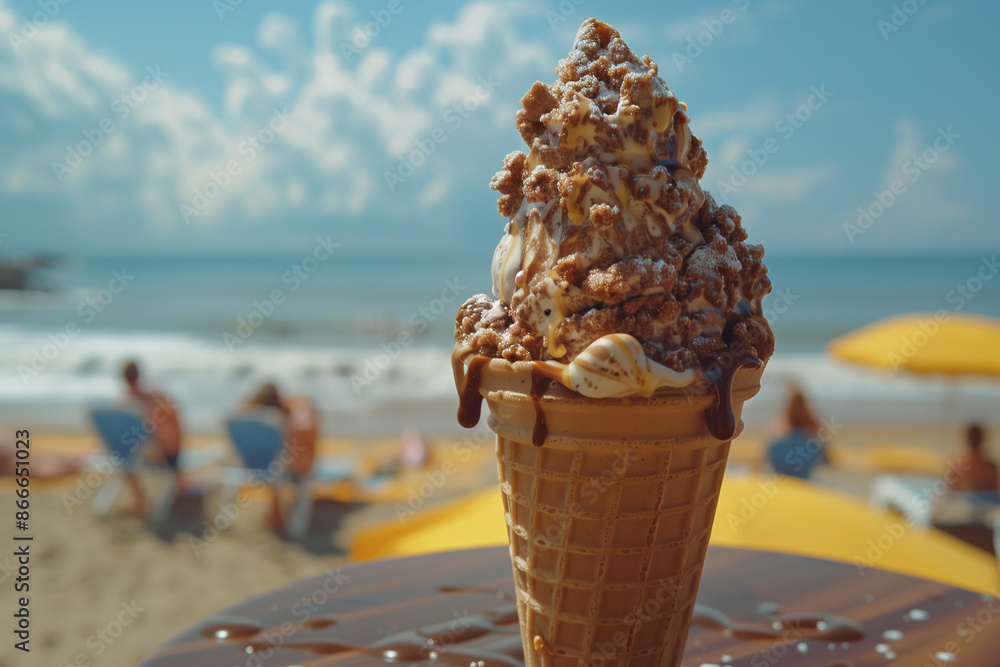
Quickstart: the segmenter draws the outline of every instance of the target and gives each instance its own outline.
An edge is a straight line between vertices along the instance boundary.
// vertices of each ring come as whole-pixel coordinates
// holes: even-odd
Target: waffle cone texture
[[[651,398],[587,399],[554,383],[532,398],[530,363],[493,360],[484,369],[480,389],[490,408],[489,426],[497,433],[496,447],[526,664],[530,667],[625,667],[672,667],[680,665],[731,441],[720,441],[709,433],[703,412],[715,402],[708,393],[681,389],[658,393]],[[733,383],[733,407],[740,433],[742,404],[758,391],[762,368],[738,370]],[[548,432],[542,446],[532,445],[532,433],[541,414]]]

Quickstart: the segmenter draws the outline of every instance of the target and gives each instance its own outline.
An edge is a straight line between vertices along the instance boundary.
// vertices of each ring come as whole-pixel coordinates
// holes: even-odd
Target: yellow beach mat
[[[996,561],[990,555],[939,531],[910,529],[898,515],[873,513],[863,501],[792,478],[731,476],[723,484],[711,540],[714,545],[770,550],[840,561],[855,565],[861,574],[869,567],[890,570],[994,595],[1000,592],[1000,577]],[[498,487],[492,487],[401,520],[394,519],[359,530],[351,544],[350,556],[354,561],[501,544],[507,543],[501,496]]]

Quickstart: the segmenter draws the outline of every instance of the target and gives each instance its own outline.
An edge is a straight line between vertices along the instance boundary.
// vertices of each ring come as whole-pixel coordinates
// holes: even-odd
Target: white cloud
[[[715,171],[724,171],[745,157],[745,151],[750,147],[749,142],[744,136],[731,137],[724,141],[716,156],[710,155],[710,167]]]
[[[63,22],[55,21],[15,47],[8,41],[11,33],[4,34],[3,43],[5,47],[0,53],[0,90],[7,90],[23,98],[48,119],[57,120],[69,117],[80,111],[97,111],[106,93],[122,90],[130,78],[125,68],[107,57],[95,52]],[[0,4],[0,15],[5,25],[17,24],[13,13]]]
[[[218,74],[222,111],[168,75],[123,115],[110,105],[143,81],[144,74],[98,52],[64,22],[54,21],[15,54],[0,48],[0,125],[17,129],[21,145],[0,154],[0,187],[12,194],[41,193],[69,198],[73,211],[98,213],[108,200],[132,207],[154,225],[181,225],[180,204],[192,205],[199,196],[209,204],[191,220],[198,225],[280,216],[290,210],[319,213],[380,211],[408,205],[378,193],[385,185],[382,174],[439,126],[446,106],[474,94],[481,78],[498,71],[512,77],[554,60],[542,42],[525,39],[522,23],[539,11],[525,4],[517,13],[500,1],[474,0],[461,7],[451,20],[434,20],[426,30],[424,41],[397,54],[391,32],[418,18],[418,6],[404,6],[404,12],[358,51],[344,56],[356,28],[368,19],[346,3],[330,1],[318,3],[307,31],[288,15],[270,11],[259,23],[253,43],[221,43],[210,52],[210,62]],[[429,160],[420,173],[421,182],[407,191],[417,206],[431,207],[450,193],[452,184],[443,174],[455,170],[455,161]],[[79,164],[57,179],[51,164],[66,161],[68,152],[91,130],[107,120],[114,126]],[[496,109],[511,110],[523,91],[503,88],[497,95],[479,99],[479,108],[467,123],[493,126]],[[276,110],[283,109],[292,117],[284,129],[273,132],[268,126]],[[17,17],[0,2],[0,25],[14,25]],[[312,44],[304,43],[301,34],[312,35]]]
[[[780,115],[777,98],[773,95],[762,95],[742,106],[701,113],[692,122],[692,129],[697,136],[708,136],[739,132],[762,131],[773,128]]]
[[[801,200],[816,187],[831,180],[837,172],[831,165],[816,165],[800,169],[777,171],[773,170],[763,171],[748,178],[746,184],[741,190],[741,194],[758,197],[767,200],[788,202]]]
[[[448,195],[451,190],[451,186],[450,182],[447,178],[440,176],[434,180],[421,191],[417,198],[417,203],[419,207],[425,209],[430,208],[441,201]]]
[[[895,142],[891,149],[881,185],[881,189],[890,189],[894,181],[909,182],[918,171],[939,170],[951,170],[957,166],[957,157],[953,147],[949,146],[944,152],[935,150],[933,143],[936,137],[926,140],[916,121],[907,117],[898,118],[894,127]],[[929,152],[928,157],[935,156],[933,161],[924,161],[922,155],[925,150]],[[941,146],[948,145],[942,141]]]
[[[290,16],[276,12],[269,12],[262,20],[257,33],[257,41],[262,47],[273,50],[287,50],[294,47],[299,39],[298,25]]]
[[[759,37],[759,32],[754,25],[748,5],[741,3],[733,3],[717,9],[705,10],[698,13],[670,21],[665,30],[668,46],[676,50],[683,51],[692,41],[703,48],[710,48],[717,42],[727,39],[743,44],[751,43]],[[728,21],[723,21],[723,12],[727,12]]]
[[[954,244],[955,238],[953,232],[957,224],[968,222],[974,211],[969,202],[956,195],[960,181],[962,160],[956,144],[962,139],[951,137],[949,127],[936,128],[933,133],[927,132],[911,117],[900,117],[895,121],[893,143],[888,147],[885,167],[879,182],[873,184],[858,206],[840,216],[838,222],[850,243],[874,248],[885,247],[897,248],[930,244],[945,246]]]
[[[891,148],[881,185],[882,190],[891,189],[894,183],[902,183],[907,190],[897,198],[891,212],[895,215],[908,218],[915,225],[915,229],[936,230],[940,231],[952,223],[968,216],[972,212],[967,202],[955,196],[949,186],[949,179],[956,177],[961,163],[959,149],[952,143],[948,143],[948,128],[936,128],[932,134],[922,131],[914,120],[904,117],[897,120],[894,130],[896,142]]]

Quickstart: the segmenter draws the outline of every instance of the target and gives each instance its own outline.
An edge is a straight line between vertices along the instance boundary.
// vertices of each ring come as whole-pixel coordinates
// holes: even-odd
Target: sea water
[[[0,425],[29,425],[40,431],[86,429],[88,408],[116,401],[122,395],[120,369],[126,359],[137,359],[145,375],[178,403],[186,426],[192,431],[218,433],[225,416],[264,381],[274,381],[282,391],[309,394],[323,413],[325,434],[390,436],[409,424],[440,435],[459,431],[453,417],[457,404],[449,361],[455,310],[469,295],[490,291],[489,249],[480,254],[364,255],[318,251],[299,256],[244,257],[201,255],[169,256],[114,255],[71,258],[34,278],[38,289],[27,292],[0,291]],[[950,382],[898,373],[874,372],[830,359],[825,348],[834,337],[890,314],[943,310],[1000,315],[1000,278],[989,271],[993,254],[941,257],[883,257],[767,256],[774,292],[763,302],[778,342],[760,394],[743,415],[750,426],[766,423],[780,410],[788,382],[801,383],[820,412],[848,422],[932,422],[990,417],[1000,401],[998,383],[979,379]]]

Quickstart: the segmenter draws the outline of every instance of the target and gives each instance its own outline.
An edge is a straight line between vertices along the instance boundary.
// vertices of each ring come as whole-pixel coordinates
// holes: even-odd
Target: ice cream
[[[741,360],[720,368],[720,356],[761,363],[773,352],[773,336],[761,310],[761,298],[770,291],[761,246],[747,244],[740,217],[732,207],[718,205],[698,184],[709,162],[701,141],[690,132],[686,108],[657,75],[657,65],[646,56],[638,58],[610,26],[590,18],[581,26],[570,55],[559,63],[555,84],[535,83],[522,100],[516,124],[529,150],[510,153],[490,184],[500,195],[498,209],[510,221],[492,259],[493,297],[477,295],[461,306],[455,336],[463,354],[540,362],[539,370],[582,395],[598,398],[652,394],[660,387],[688,386],[711,379],[718,385]]]
[[[510,220],[492,260],[493,298],[480,294],[465,302],[457,316],[453,362],[460,398],[459,421],[470,428],[479,422],[482,399],[488,403],[496,444],[526,664],[530,667],[680,665],[731,439],[739,432],[742,404],[757,392],[763,366],[773,350],[773,336],[761,310],[761,298],[770,290],[761,247],[747,244],[739,215],[730,206],[719,206],[699,185],[708,161],[701,143],[690,131],[685,106],[669,91],[649,57],[638,58],[610,26],[590,18],[582,24],[570,55],[558,65],[555,84],[535,83],[524,97],[516,122],[529,151],[510,153],[490,185],[500,193],[499,212]]]

